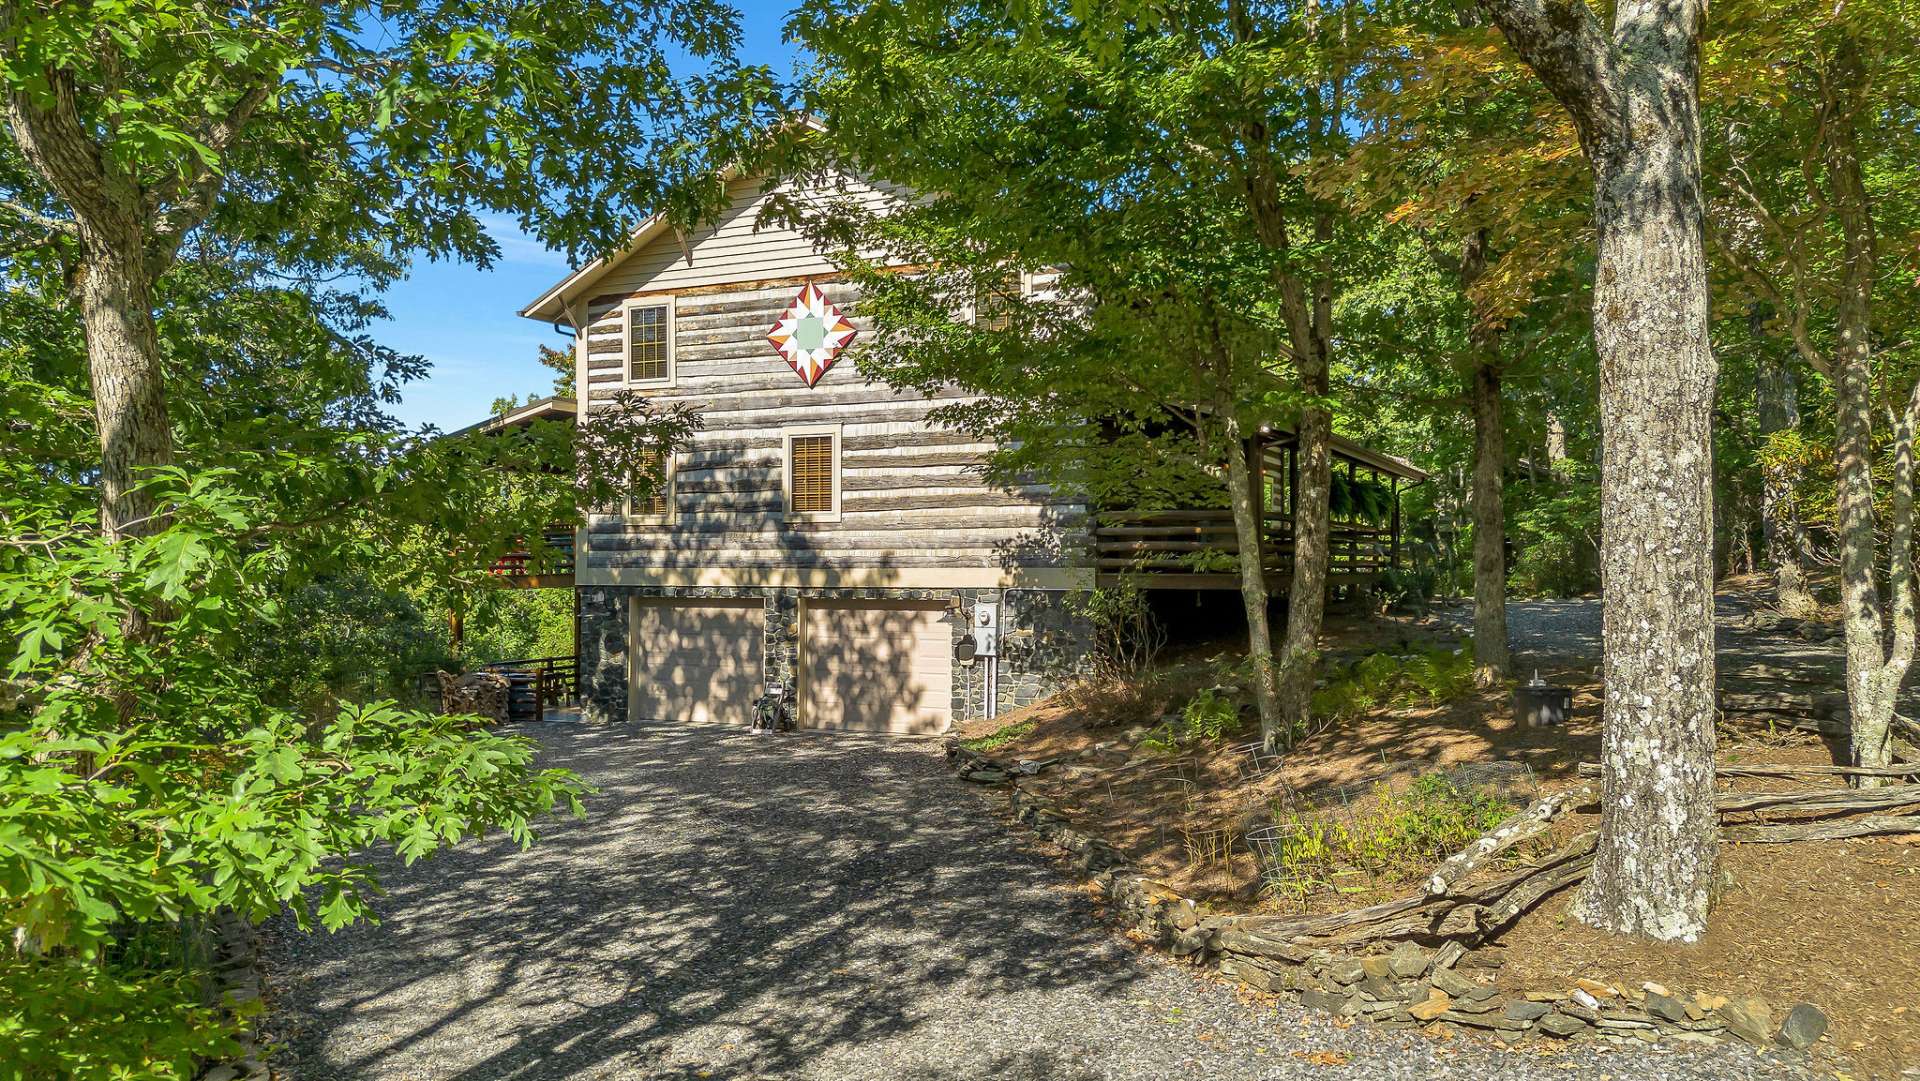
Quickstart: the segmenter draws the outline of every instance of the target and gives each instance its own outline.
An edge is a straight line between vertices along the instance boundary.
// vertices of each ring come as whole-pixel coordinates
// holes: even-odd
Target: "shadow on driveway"
[[[558,724],[541,728],[545,765],[573,769],[598,787],[585,822],[548,822],[534,848],[522,854],[500,838],[472,844],[407,868],[382,860],[381,924],[310,936],[278,928],[272,973],[303,1077],[445,1077],[473,1081],[522,1077],[790,1075],[836,1046],[867,1045],[985,1001],[1072,986],[1095,997],[1116,994],[1140,974],[1140,962],[1100,933],[1084,899],[1060,886],[1034,856],[1006,840],[972,792],[957,792],[930,743],[840,735],[762,737],[716,728]]]

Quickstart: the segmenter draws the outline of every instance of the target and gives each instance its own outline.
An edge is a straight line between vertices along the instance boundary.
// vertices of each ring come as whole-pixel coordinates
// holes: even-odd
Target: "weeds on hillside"
[[[1385,884],[1413,879],[1511,816],[1515,805],[1491,791],[1457,784],[1445,774],[1421,775],[1406,790],[1396,792],[1384,783],[1375,787],[1372,807],[1343,806],[1304,810],[1276,804],[1271,810],[1271,823],[1250,835],[1249,842],[1259,860],[1264,887],[1275,900],[1304,907],[1316,896],[1362,893]]]
[[[1328,723],[1347,720],[1387,705],[1434,705],[1461,697],[1473,691],[1472,647],[1470,638],[1457,648],[1419,647],[1402,654],[1375,653],[1328,675],[1313,695],[1311,707],[1313,715]]]
[[[960,741],[960,745],[963,749],[977,753],[989,753],[1031,734],[1037,728],[1037,722],[1034,718],[1005,725],[990,734]]]

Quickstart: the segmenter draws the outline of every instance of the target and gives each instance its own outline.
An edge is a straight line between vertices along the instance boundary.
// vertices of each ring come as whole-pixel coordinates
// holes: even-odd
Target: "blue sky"
[[[433,365],[427,377],[404,387],[402,401],[389,410],[412,428],[428,423],[450,431],[485,418],[494,399],[510,395],[541,396],[551,393],[552,372],[536,361],[538,345],[565,347],[568,339],[547,325],[521,318],[514,313],[568,273],[566,259],[519,232],[511,218],[485,220],[503,256],[487,271],[465,264],[419,262],[411,276],[383,295],[392,318],[372,331],[381,342],[402,352],[425,356]],[[797,54],[780,39],[790,0],[733,0],[742,14],[744,62],[769,65],[780,76],[792,72]]]

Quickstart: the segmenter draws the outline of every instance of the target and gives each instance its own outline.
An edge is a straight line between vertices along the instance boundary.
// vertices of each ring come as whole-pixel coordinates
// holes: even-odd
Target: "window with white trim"
[[[785,483],[788,512],[794,516],[817,518],[836,518],[840,509],[840,430],[836,427],[792,429],[785,432],[786,454]]]
[[[994,276],[976,281],[973,302],[973,324],[980,328],[990,330],[1003,330],[1011,325],[1012,313],[1026,293],[1026,277],[1024,273],[1008,268]]]
[[[663,452],[653,458],[646,472],[647,476],[634,478],[629,482],[624,511],[626,518],[641,520],[666,521],[671,517],[674,505],[674,455]]]
[[[624,308],[623,325],[624,366],[627,382],[648,384],[666,384],[673,380],[673,309],[670,303],[630,304]]]

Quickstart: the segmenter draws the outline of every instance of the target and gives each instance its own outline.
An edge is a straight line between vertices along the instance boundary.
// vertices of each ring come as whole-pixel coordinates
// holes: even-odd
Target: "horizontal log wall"
[[[634,387],[661,405],[684,404],[699,412],[704,423],[675,461],[673,516],[667,523],[600,514],[589,517],[582,570],[677,571],[705,568],[909,568],[1054,567],[1086,564],[1083,505],[1056,499],[1045,487],[989,488],[980,472],[993,446],[966,433],[938,428],[925,420],[930,409],[970,400],[956,391],[926,396],[867,382],[858,371],[859,342],[813,387],[808,389],[764,337],[809,275],[859,326],[856,290],[838,281],[803,238],[785,229],[762,230],[755,245],[740,241],[760,198],[736,193],[736,213],[686,255],[674,241],[662,241],[638,252],[600,284],[588,306],[585,423],[623,387],[621,308],[634,297],[673,296],[673,385]],[[784,427],[840,425],[841,513],[837,521],[791,517],[784,512]]]

